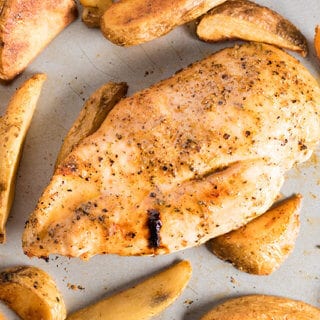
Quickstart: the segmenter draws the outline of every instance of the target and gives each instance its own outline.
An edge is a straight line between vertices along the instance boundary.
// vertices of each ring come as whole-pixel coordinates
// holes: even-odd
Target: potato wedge
[[[1,0],[0,6],[0,79],[6,80],[10,80],[23,71],[27,66],[48,44],[57,35],[69,24],[77,17],[77,8],[74,0],[27,0],[23,1],[9,0]]]
[[[315,29],[315,33],[314,44],[317,57],[320,59],[320,25],[317,25]]]
[[[61,163],[77,144],[79,144],[82,140],[96,131],[100,126],[114,106],[126,95],[128,87],[126,83],[117,83],[109,82],[101,87],[91,95],[89,99],[86,102],[78,117],[73,124],[65,139],[58,155],[56,163],[56,167]]]
[[[201,0],[197,1],[191,0],[123,0],[113,4],[106,10],[101,20],[101,30],[105,37],[117,45],[126,46],[135,45],[150,41],[167,33],[177,26],[190,21],[202,15],[215,6],[226,0]]]
[[[186,286],[191,276],[192,270],[190,263],[187,261],[182,261],[151,277],[132,288],[121,292],[105,299],[93,305],[76,312],[67,318],[69,320],[85,320],[89,319],[104,320],[146,320],[162,312],[167,307],[174,302]]]
[[[83,7],[82,16],[82,21],[89,27],[96,28],[100,27],[100,21],[102,16],[107,9],[108,7],[112,5],[112,0],[81,0],[80,3],[81,3]]]
[[[43,74],[36,74],[24,83],[13,96],[4,115],[0,119],[0,204],[0,243],[5,242],[6,235],[5,226],[12,204],[14,196],[15,182],[15,178],[21,155],[24,140],[31,122],[33,114],[35,110],[37,102],[41,92],[42,86],[47,76]]]
[[[302,34],[292,23],[279,14],[268,8],[246,0],[229,0],[208,12],[201,20],[197,27],[197,34],[199,38],[205,41],[214,42],[232,39],[240,39],[244,40],[268,43],[283,48],[299,52],[303,57],[307,56],[308,50],[306,38]]]
[[[299,231],[299,211],[302,197],[299,195],[294,195],[279,204],[243,227],[231,232],[213,239],[210,242],[210,248],[219,258],[231,262],[236,268],[249,273],[260,275],[267,275],[279,268],[282,263],[292,251]]]
[[[10,268],[5,270],[0,273],[0,298],[24,320],[64,320],[66,317],[66,310],[63,298],[56,286],[52,278],[44,271],[38,268],[30,266],[24,266],[22,267]]]
[[[215,307],[211,311],[201,318],[201,320],[287,320],[313,320],[320,319],[320,310],[304,302],[281,297],[264,295],[251,295],[242,297],[231,299]]]

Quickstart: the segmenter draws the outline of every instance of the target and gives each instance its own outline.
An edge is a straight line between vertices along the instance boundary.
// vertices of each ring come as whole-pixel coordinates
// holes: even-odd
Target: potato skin
[[[304,302],[281,297],[264,295],[251,295],[228,300],[212,309],[211,311],[201,318],[201,320],[287,320],[315,320],[320,319],[320,310]]]
[[[86,25],[87,27],[92,28],[99,28],[100,26],[100,21],[101,17],[103,14],[99,8],[95,7],[84,7],[82,13],[82,20]]]
[[[0,272],[0,298],[24,320],[64,320],[66,317],[66,308],[61,294],[58,290],[54,281],[46,272],[38,268],[30,266],[18,266],[20,267],[9,268]]]
[[[177,299],[184,289],[189,281],[192,273],[192,269],[191,265],[188,261],[184,260],[168,268],[163,271],[148,278],[142,282],[131,288],[114,295],[106,298],[92,305],[78,311],[70,315],[66,320],[85,320],[89,319],[110,320],[148,320],[160,313]]]
[[[56,161],[56,168],[83,139],[92,134],[97,130],[115,105],[126,95],[128,87],[126,83],[119,83],[109,82],[95,91],[86,102],[78,117],[67,134],[62,145]]]
[[[228,233],[211,240],[209,245],[214,254],[220,258],[229,261],[237,268],[248,273],[260,275],[267,275],[277,270],[292,251],[298,234],[300,224],[299,219],[299,211],[302,199],[301,195],[295,195],[281,202],[276,206],[241,228]]]
[[[115,3],[107,9],[102,18],[101,23],[101,28],[102,32],[107,39],[118,45],[124,46],[135,45],[149,41],[161,36],[169,32],[176,26],[181,25],[194,19],[202,15],[215,6],[226,0],[201,0],[197,1],[191,0],[124,0]]]
[[[6,231],[5,226],[10,212],[14,197],[15,189],[15,181],[25,138],[31,122],[41,91],[43,84],[46,79],[46,74],[36,74],[26,81],[22,85],[15,93],[9,103],[6,112],[0,119],[0,205],[0,243],[6,242]]]
[[[238,39],[268,43],[280,47],[299,52],[303,57],[307,56],[308,52],[307,40],[299,30],[289,21],[276,12],[270,9],[247,0],[229,0],[212,9],[202,18],[197,27],[197,34],[201,40],[212,42],[216,42],[231,39]]]
[[[48,1],[38,0],[3,0],[0,4],[0,79],[7,80],[11,80],[25,69],[30,62],[47,46],[50,41],[77,17],[77,8],[74,0],[52,0]]]
[[[82,16],[82,21],[90,28],[96,28],[100,27],[100,21],[102,16],[108,7],[112,5],[112,0],[95,0],[89,1],[85,0],[81,0],[80,2],[83,7]]]

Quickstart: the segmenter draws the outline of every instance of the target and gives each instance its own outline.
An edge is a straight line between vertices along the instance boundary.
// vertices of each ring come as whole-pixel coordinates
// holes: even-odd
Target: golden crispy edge
[[[303,57],[307,57],[308,51],[307,40],[296,26],[279,14],[271,9],[246,0],[229,0],[209,11],[200,21],[197,28],[197,33],[200,39],[210,42],[214,42],[235,39],[239,39],[253,41],[267,42],[288,49],[299,52]],[[259,36],[258,29],[262,29],[282,39],[281,43],[278,41],[274,43],[267,41],[261,37],[261,39],[251,38],[255,34]],[[252,35],[248,34],[246,36],[240,35],[242,22],[246,22],[250,24]],[[238,26],[237,27],[233,34],[231,30],[227,30],[226,23],[220,24],[217,20],[222,19],[223,22],[226,18],[234,21],[234,23],[230,23],[230,29],[234,25]],[[204,34],[203,30],[212,28],[212,33],[215,33],[214,38],[208,34]]]
[[[316,26],[315,30],[314,45],[317,57],[318,57],[319,60],[320,58],[320,25],[319,25],[317,26]]]

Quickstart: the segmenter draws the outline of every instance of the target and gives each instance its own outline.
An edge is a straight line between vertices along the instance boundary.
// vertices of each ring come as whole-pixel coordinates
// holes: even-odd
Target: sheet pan
[[[44,269],[53,276],[64,296],[68,311],[74,311],[99,299],[129,286],[178,260],[187,259],[193,264],[193,275],[188,287],[175,303],[154,320],[196,320],[219,301],[230,297],[254,293],[279,295],[302,300],[320,307],[320,202],[320,166],[317,153],[305,164],[290,171],[282,191],[286,195],[298,192],[303,194],[304,198],[301,216],[301,230],[294,251],[278,271],[269,276],[253,276],[239,271],[227,263],[220,260],[210,253],[205,245],[165,256],[147,257],[121,257],[113,255],[97,256],[87,262],[53,255],[48,262],[38,259],[30,259],[24,256],[21,247],[21,236],[24,224],[51,176],[56,156],[64,136],[82,107],[84,101],[97,88],[107,81],[126,81],[129,85],[129,95],[171,75],[176,71],[224,47],[234,45],[230,42],[217,45],[203,43],[196,38],[193,23],[177,28],[166,36],[139,46],[127,48],[118,47],[105,40],[98,30],[88,28],[78,19],[54,40],[44,52],[33,62],[23,74],[9,85],[0,85],[0,113],[4,110],[9,98],[20,84],[35,72],[46,72],[48,77],[25,144],[24,151],[18,175],[15,201],[8,223],[8,235],[7,244],[0,246],[0,268],[16,265],[34,265]],[[269,6],[295,23],[307,38],[311,54],[305,59],[295,55],[320,80],[320,65],[316,62],[313,44],[314,29],[316,24],[320,24],[320,0],[293,0],[289,1],[261,0],[257,3]],[[1,306],[12,320],[18,318]],[[71,289],[72,285],[82,287],[77,290]]]

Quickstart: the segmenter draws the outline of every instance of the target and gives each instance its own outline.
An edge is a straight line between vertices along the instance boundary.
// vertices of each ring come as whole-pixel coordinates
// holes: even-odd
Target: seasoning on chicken
[[[47,257],[51,253],[87,259],[96,254],[110,253],[124,255],[164,254],[202,244],[208,240],[244,225],[267,210],[275,200],[283,183],[285,172],[295,164],[307,160],[317,144],[320,136],[320,88],[308,71],[295,59],[276,47],[263,44],[246,44],[220,51],[176,74],[172,77],[119,102],[109,114],[98,131],[84,140],[59,166],[26,225],[23,237],[23,250],[29,256]]]

